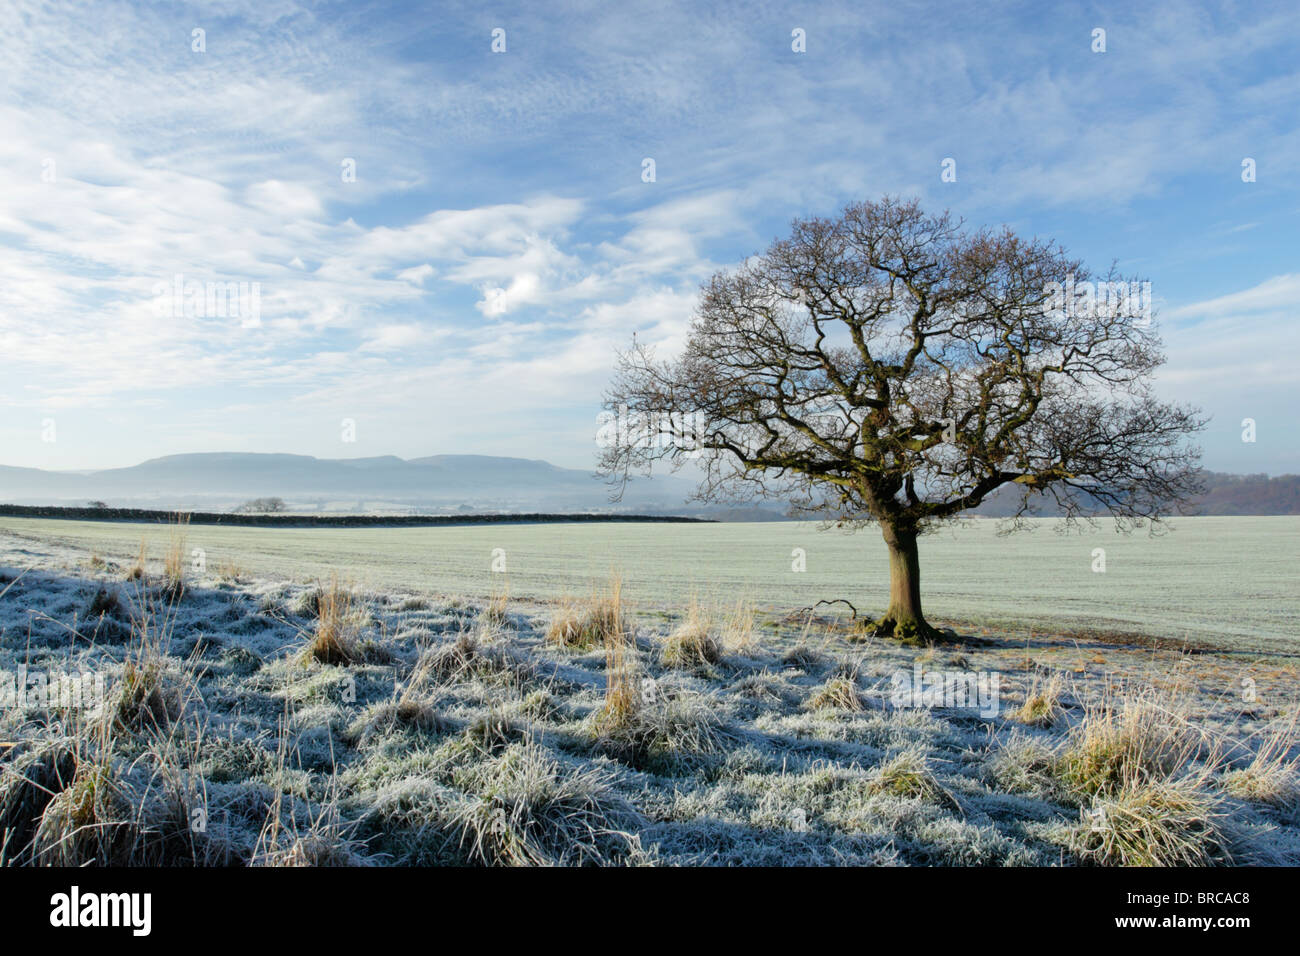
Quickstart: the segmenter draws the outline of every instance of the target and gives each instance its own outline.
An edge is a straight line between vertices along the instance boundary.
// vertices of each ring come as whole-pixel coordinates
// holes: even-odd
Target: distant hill
[[[128,467],[87,472],[62,472],[0,466],[0,502],[27,505],[82,505],[93,499],[115,507],[151,507],[222,511],[253,497],[283,497],[292,511],[455,511],[680,511],[694,484],[672,475],[631,483],[621,503],[610,504],[606,485],[587,471],[561,468],[542,460],[472,455],[439,455],[407,460],[391,456],[351,459],[322,459],[304,455],[219,452],[165,456]]]

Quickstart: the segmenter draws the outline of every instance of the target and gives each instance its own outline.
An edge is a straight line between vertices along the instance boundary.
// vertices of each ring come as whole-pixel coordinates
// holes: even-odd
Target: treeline
[[[1265,474],[1241,475],[1204,471],[1202,475],[1206,493],[1186,503],[1186,514],[1208,516],[1261,516],[1300,515],[1300,475],[1284,475],[1271,478]],[[999,491],[984,502],[974,513],[987,517],[1005,517],[1014,513],[1019,503],[1019,495],[1013,490]],[[1037,516],[1053,517],[1059,514],[1050,496],[1042,496],[1030,513]]]
[[[519,523],[634,522],[701,522],[709,519],[661,515],[599,514],[553,514],[539,513],[515,514],[425,515],[306,515],[191,512],[182,512],[192,524],[260,526],[326,527],[331,526],[352,527],[420,526]],[[0,516],[136,522],[169,522],[175,519],[177,511],[104,507],[25,506],[0,504]]]
[[[1240,475],[1205,472],[1207,493],[1191,505],[1191,513],[1209,515],[1300,515],[1300,475],[1285,475],[1273,477],[1264,474]]]

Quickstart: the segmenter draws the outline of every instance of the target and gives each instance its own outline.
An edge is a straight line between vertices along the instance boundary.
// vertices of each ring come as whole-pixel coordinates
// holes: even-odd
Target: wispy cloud
[[[1240,18],[1178,4],[1140,15],[1121,5],[1053,14],[906,3],[875,10],[844,3],[796,13],[778,4],[658,4],[644,10],[581,2],[559,10],[445,5],[436,18],[417,5],[323,8],[280,0],[183,9],[121,2],[89,6],[16,2],[0,42],[8,82],[0,100],[0,355],[5,463],[68,466],[124,464],[155,454],[213,446],[335,454],[505,451],[588,465],[594,411],[615,350],[637,335],[668,353],[682,344],[698,284],[714,270],[761,249],[793,217],[885,192],[912,193],[978,221],[1050,233],[1091,257],[1141,262],[1174,307],[1165,309],[1172,361],[1161,383],[1229,405],[1241,394],[1205,381],[1231,356],[1232,379],[1280,389],[1293,385],[1274,341],[1293,342],[1283,318],[1298,288],[1284,250],[1296,248],[1297,80],[1287,56],[1300,28],[1284,6],[1257,5]],[[261,322],[155,310],[156,285],[182,281],[258,283]],[[1186,249],[1197,227],[1231,242],[1212,271]],[[360,418],[358,446],[338,446],[338,418]],[[40,441],[42,417],[63,422],[56,446]],[[1260,180],[1247,187],[1238,174],[1244,155],[1257,160]],[[1107,53],[1089,49],[1095,26],[1108,29]],[[939,181],[942,159],[956,159],[957,183]],[[490,51],[493,28],[506,29],[507,53]],[[807,53],[791,50],[793,28],[806,31]],[[642,181],[644,159],[655,160],[655,181]],[[1222,443],[1223,468],[1239,450]]]

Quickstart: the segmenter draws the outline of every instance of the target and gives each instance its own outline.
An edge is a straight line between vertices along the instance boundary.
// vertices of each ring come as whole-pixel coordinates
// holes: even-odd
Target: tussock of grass
[[[147,772],[117,755],[110,728],[101,724],[78,739],[74,770],[70,780],[57,779],[62,788],[51,794],[42,811],[30,844],[30,861],[43,867],[208,865],[229,861],[229,848],[192,828],[193,811],[206,808],[201,788],[181,765],[183,761],[167,738],[157,738],[147,752],[149,767]]]
[[[324,664],[335,665],[344,665],[358,662],[363,656],[357,632],[357,617],[354,610],[352,594],[339,583],[338,575],[333,575],[328,586],[309,593],[308,604],[315,603],[316,622],[303,655]]]
[[[1010,719],[1030,726],[1047,727],[1055,726],[1062,715],[1061,698],[1063,690],[1063,679],[1059,674],[1055,674],[1050,678],[1044,681],[1036,674],[1021,706],[1008,715]]]
[[[1082,812],[1082,821],[1070,832],[1070,845],[1083,859],[1105,866],[1203,866],[1232,861],[1222,815],[1211,798],[1198,787],[1192,778],[1176,780],[1131,780],[1107,794],[1094,797],[1090,807]]]
[[[1223,774],[1219,784],[1225,791],[1239,798],[1287,810],[1300,809],[1300,757],[1290,757],[1297,744],[1296,733],[1298,717],[1293,714],[1289,719],[1270,728],[1264,735],[1250,762],[1243,767],[1229,770]]]
[[[225,559],[217,563],[216,572],[218,578],[223,581],[234,583],[238,583],[242,579],[248,577],[248,573],[243,567],[239,565],[232,559]]]
[[[605,645],[610,636],[630,633],[632,629],[624,614],[621,594],[622,578],[615,574],[610,579],[606,594],[594,594],[583,604],[567,598],[563,600],[549,624],[545,636],[547,642],[556,646],[572,649],[584,650]]]
[[[470,722],[463,733],[464,740],[480,754],[495,754],[501,752],[512,743],[522,738],[525,730],[499,710],[491,709]]]
[[[611,790],[604,775],[599,770],[567,770],[539,744],[529,741],[510,746],[502,755],[475,766],[461,782],[474,794],[460,804],[452,814],[474,861],[496,866],[606,865],[633,861],[640,847],[632,832],[644,824],[632,806]]]
[[[1200,736],[1193,730],[1182,708],[1172,700],[1152,691],[1129,693],[1119,701],[1109,698],[1087,708],[1083,721],[1071,734],[1057,761],[1056,775],[1069,790],[1084,799],[1116,791],[1126,784],[1143,780],[1168,779],[1189,764],[1200,750]]]
[[[367,714],[349,729],[349,737],[358,744],[378,735],[401,729],[408,729],[427,734],[440,734],[449,730],[449,724],[436,707],[430,693],[437,666],[437,657],[427,653],[421,656],[401,692],[394,694],[394,698],[370,708]]]
[[[822,652],[808,644],[802,642],[785,653],[781,660],[783,666],[807,671],[816,667],[825,662],[825,656]]]
[[[755,631],[755,609],[752,602],[740,599],[723,618],[719,640],[724,652],[732,654],[745,655],[755,652],[758,646],[758,637]]]
[[[723,753],[733,740],[713,710],[698,694],[669,694],[641,692],[630,677],[616,679],[603,707],[593,714],[589,724],[597,748],[639,768],[671,771],[692,768],[699,760]],[[630,669],[622,666],[618,672],[627,675]]]
[[[164,730],[182,714],[189,691],[186,682],[178,673],[168,653],[174,617],[169,608],[161,613],[146,595],[131,614],[132,634],[121,675],[109,704],[108,715],[114,730],[130,733]]]
[[[288,867],[323,867],[363,865],[367,862],[358,852],[362,846],[352,838],[359,823],[344,821],[340,808],[338,775],[330,775],[326,792],[314,811],[303,811],[293,796],[286,794],[284,783],[287,776],[290,748],[285,721],[280,721],[275,776],[279,782],[272,799],[266,808],[265,819],[249,860],[249,866]]]
[[[1127,694],[1120,702],[1109,698],[1087,708],[1082,724],[1073,731],[1058,759],[1055,774],[1071,792],[1083,798],[1105,795],[1137,782],[1169,779],[1191,762],[1200,750],[1200,738],[1190,725],[1183,709],[1171,700],[1150,690]]]
[[[906,750],[899,753],[875,769],[867,786],[868,793],[887,794],[934,803],[944,803],[956,807],[956,800],[938,782],[931,771],[925,755],[915,750]]]
[[[606,637],[606,683],[604,704],[592,715],[588,723],[598,749],[623,759],[634,766],[670,769],[679,766],[688,766],[699,757],[721,753],[728,738],[717,716],[697,697],[663,693],[639,682],[639,664],[635,647],[622,633]]]
[[[500,591],[493,594],[485,605],[482,613],[485,621],[492,625],[498,626],[505,625],[509,619],[508,611],[509,605],[509,586],[507,581]]]
[[[686,669],[705,669],[719,662],[722,656],[722,645],[713,633],[713,622],[696,601],[692,601],[686,619],[670,634],[663,641],[660,652],[661,663],[666,667]]]
[[[1059,786],[1053,775],[1057,759],[1057,755],[1053,747],[1039,738],[1027,736],[1023,731],[1016,731],[992,752],[988,768],[989,775],[994,783],[1010,792],[1040,795],[1050,795]]]
[[[807,700],[807,707],[812,710],[825,709],[833,709],[857,712],[864,709],[864,703],[855,681],[846,676],[835,676],[828,680],[814,691]]]
[[[632,726],[636,721],[642,703],[640,691],[637,683],[638,663],[636,649],[630,643],[622,630],[609,631],[605,636],[605,700],[597,715],[597,723],[606,729],[615,731]]]
[[[106,615],[110,617],[118,617],[122,611],[120,595],[116,589],[100,587],[96,590],[87,609],[86,616],[90,618],[98,618]]]
[[[355,722],[347,730],[345,739],[355,744],[363,744],[375,737],[402,730],[410,730],[427,734],[441,734],[446,732],[450,725],[431,702],[414,697],[401,696],[372,706]]]
[[[148,555],[148,550],[147,541],[142,537],[140,544],[136,561],[134,565],[127,571],[126,579],[139,581],[144,579],[147,573]]]
[[[189,522],[189,515],[176,514],[170,528],[168,545],[164,554],[162,587],[164,595],[173,602],[178,601],[184,596],[185,589],[186,541],[185,529]]]
[[[359,855],[360,844],[350,837],[356,825],[342,821],[339,813],[336,795],[302,823],[298,820],[296,807],[292,808],[286,821],[282,810],[284,799],[283,794],[277,794],[249,864],[260,867],[346,867],[364,865],[367,861]]]
[[[108,761],[83,760],[79,764],[72,780],[66,788],[53,795],[42,814],[33,843],[33,859],[41,865],[74,866],[93,864],[104,866],[130,864],[138,834],[132,826],[132,807],[122,790]]]
[[[447,684],[473,679],[522,686],[536,679],[536,668],[532,663],[501,647],[484,647],[481,641],[471,631],[461,631],[454,641],[424,652],[419,665],[431,679]]]
[[[548,690],[538,689],[529,693],[519,704],[519,712],[534,721],[542,722],[553,719],[561,714],[562,710],[560,703]]]
[[[743,676],[732,684],[730,690],[743,698],[767,704],[781,704],[793,695],[793,686],[779,674],[764,670]]]
[[[51,799],[71,784],[79,766],[79,754],[74,740],[57,740],[39,749],[24,752],[11,762],[0,764],[0,840],[0,864],[26,865],[33,862],[34,850],[32,842],[41,818]]]

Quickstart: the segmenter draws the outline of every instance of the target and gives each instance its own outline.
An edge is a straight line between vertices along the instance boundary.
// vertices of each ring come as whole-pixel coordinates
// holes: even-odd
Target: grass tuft
[[[720,661],[722,656],[722,645],[714,635],[712,621],[696,601],[692,601],[686,619],[670,634],[663,641],[660,652],[661,663],[666,667],[685,669],[706,669]]]
[[[611,636],[629,633],[633,630],[625,616],[622,603],[622,578],[612,574],[605,594],[594,593],[584,604],[567,598],[563,600],[549,624],[545,636],[547,642],[555,646],[578,650],[587,650],[605,645]]]
[[[1133,780],[1105,795],[1098,795],[1082,813],[1082,820],[1070,833],[1070,845],[1084,860],[1107,866],[1201,866],[1230,863],[1232,859],[1222,817],[1213,800],[1190,777],[1177,780]]]
[[[536,742],[526,741],[510,745],[504,752],[467,772],[461,781],[472,794],[451,815],[475,861],[494,866],[603,865],[634,861],[640,846],[633,832],[645,824],[635,810],[611,789],[604,774],[598,770],[568,770]]]
[[[1021,706],[1009,714],[1010,719],[1030,726],[1049,727],[1054,726],[1062,716],[1061,698],[1063,689],[1063,680],[1059,673],[1044,681],[1036,674]]]
[[[1290,757],[1297,745],[1296,732],[1298,717],[1294,714],[1287,720],[1275,725],[1266,731],[1250,762],[1243,767],[1229,770],[1223,774],[1220,784],[1226,792],[1242,799],[1286,810],[1300,809],[1300,757]]]
[[[1087,708],[1082,724],[1073,730],[1057,762],[1054,773],[1073,794],[1084,799],[1107,794],[1143,781],[1168,779],[1187,766],[1199,752],[1201,740],[1179,705],[1152,690],[1128,693],[1119,702],[1110,697]]]
[[[829,709],[844,710],[854,712],[862,711],[865,705],[855,680],[845,676],[835,676],[828,680],[814,691],[807,700],[807,707],[812,710]]]
[[[352,594],[339,583],[338,575],[332,575],[328,587],[319,587],[311,593],[312,597],[308,603],[314,603],[316,608],[316,622],[304,653],[305,658],[329,665],[344,665],[358,662],[363,656],[357,635],[357,616],[354,611]]]

